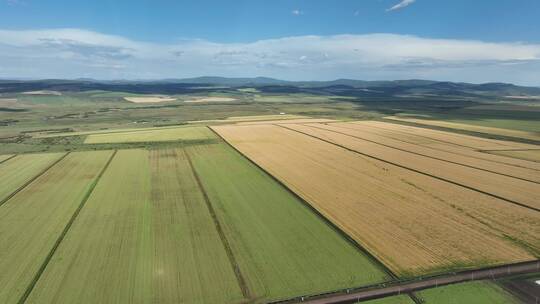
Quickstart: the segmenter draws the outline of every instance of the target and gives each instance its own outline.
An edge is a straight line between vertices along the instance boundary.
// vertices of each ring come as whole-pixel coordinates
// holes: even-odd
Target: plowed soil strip
[[[457,182],[451,180],[418,170],[412,168],[401,164],[383,159],[376,156],[371,155],[334,142],[315,135],[311,134],[281,125],[279,126],[288,130],[302,134],[322,141],[336,146],[357,154],[361,155],[405,169],[443,181],[449,183],[471,190],[508,202],[534,211],[540,212],[540,208],[521,203],[517,201],[494,194]]]
[[[76,219],[82,209],[102,176],[109,166],[117,152],[116,149],[111,155],[106,163],[93,182],[81,201],[81,202],[75,211],[56,241],[49,253],[46,257],[39,269],[36,273],[33,279],[18,302],[18,304],[23,304],[31,293],[37,282],[45,270],[49,262],[53,256],[62,241],[68,232],[73,223]]]
[[[230,264],[233,269],[240,288],[244,297],[249,300],[252,296],[245,279],[237,262],[231,247],[228,241],[221,225],[210,200],[197,172],[194,167],[190,155],[184,151],[184,153],[187,159],[198,186],[203,194],[204,200],[214,223],[219,236],[225,250],[229,259]]]
[[[333,129],[326,128],[315,124],[307,124],[305,126],[335,133],[369,142],[389,148],[404,152],[445,162],[474,169],[481,170],[490,173],[508,177],[518,179],[524,181],[533,183],[540,184],[540,182],[528,179],[513,175],[507,174],[500,172],[487,169],[480,167],[457,162],[447,159],[436,157],[429,155],[430,154],[416,152],[408,149],[401,148],[366,138],[361,136],[355,135],[345,132],[337,131]]]
[[[0,201],[0,206],[1,206],[18,193],[33,182],[34,181],[41,176],[58,163],[66,157],[70,152],[67,152],[62,156],[55,161],[40,172],[37,175],[30,179],[10,194]]]

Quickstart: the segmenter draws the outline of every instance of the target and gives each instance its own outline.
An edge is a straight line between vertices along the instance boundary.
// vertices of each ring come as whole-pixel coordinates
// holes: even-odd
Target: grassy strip
[[[35,275],[31,282],[18,302],[18,304],[23,304],[26,300],[32,291],[48,264],[60,244],[65,237],[74,222],[90,196],[99,181],[104,173],[106,171],[117,152],[116,149],[111,155],[102,169],[92,183],[82,199],[81,202],[64,228],[62,232],[59,236]]]
[[[464,303],[487,304],[516,304],[519,302],[515,298],[496,285],[487,281],[477,281],[479,282],[474,282],[458,284],[423,290],[418,293],[422,299],[427,304],[455,304]]]

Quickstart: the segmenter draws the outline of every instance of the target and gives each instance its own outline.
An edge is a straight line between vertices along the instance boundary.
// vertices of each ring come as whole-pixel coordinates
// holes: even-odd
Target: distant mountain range
[[[248,78],[206,77],[175,79],[168,79],[148,81],[124,80],[104,81],[89,79],[63,80],[59,79],[35,80],[0,80],[0,93],[11,93],[40,90],[69,91],[104,90],[137,93],[170,94],[193,93],[204,91],[221,91],[242,88],[254,87],[263,92],[272,93],[305,93],[330,95],[383,97],[388,96],[471,96],[540,96],[540,87],[527,87],[504,83],[492,83],[478,84],[423,80],[367,81],[348,79],[339,79],[331,81],[288,81],[264,77]]]

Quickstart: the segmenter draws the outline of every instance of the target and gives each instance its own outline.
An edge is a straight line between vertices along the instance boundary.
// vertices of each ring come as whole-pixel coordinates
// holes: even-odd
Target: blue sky
[[[232,76],[267,76],[285,79],[328,79],[339,78],[382,79],[425,78],[475,82],[502,81],[540,85],[540,0],[276,0],[212,1],[208,0],[186,1],[133,1],[0,0],[0,77],[50,77],[73,78],[78,77],[148,79],[209,75]]]

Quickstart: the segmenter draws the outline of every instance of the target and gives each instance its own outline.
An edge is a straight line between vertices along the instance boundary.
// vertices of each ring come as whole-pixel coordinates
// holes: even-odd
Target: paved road
[[[298,303],[321,304],[354,303],[363,300],[367,300],[380,298],[412,292],[435,287],[474,280],[493,279],[528,273],[540,272],[540,260],[537,261],[527,262],[475,270],[446,274],[434,277],[418,280],[395,283],[390,283],[385,286],[372,287],[361,290],[356,290],[348,294],[343,292],[316,297],[307,298],[303,299],[299,298],[274,303]]]

